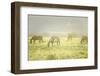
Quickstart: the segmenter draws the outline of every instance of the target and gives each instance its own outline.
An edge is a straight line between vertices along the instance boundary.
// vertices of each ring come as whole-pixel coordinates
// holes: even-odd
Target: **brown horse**
[[[50,43],[52,47],[55,42],[57,45],[60,45],[60,38],[56,36],[52,36],[49,40],[48,43],[48,47],[50,47]]]
[[[32,36],[32,38],[30,40],[31,45],[33,41],[35,44],[37,40],[38,42],[39,40],[39,43],[43,42],[43,37],[41,36],[37,36],[36,35]]]
[[[81,39],[80,43],[83,44],[84,43],[88,43],[88,37],[86,36],[82,36]]]

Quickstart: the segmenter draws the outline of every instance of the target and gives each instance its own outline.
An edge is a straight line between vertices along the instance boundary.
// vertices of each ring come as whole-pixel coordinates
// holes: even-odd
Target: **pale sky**
[[[78,34],[87,34],[88,30],[88,18],[86,17],[81,17],[67,16],[51,16],[37,15],[29,15],[28,18],[28,25],[29,27],[28,28],[29,34],[40,33],[54,33],[52,32],[57,33],[71,33],[72,32]]]

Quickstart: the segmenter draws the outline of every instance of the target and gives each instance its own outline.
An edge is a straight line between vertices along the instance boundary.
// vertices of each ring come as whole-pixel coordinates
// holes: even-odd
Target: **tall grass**
[[[48,44],[49,37],[44,37],[43,40],[42,44],[41,42],[40,44],[37,40],[35,44],[34,43],[32,44],[28,43],[28,58],[30,61],[33,60],[50,60],[65,59],[74,59],[87,58],[88,56],[88,48],[87,44],[80,44],[80,38],[73,38],[73,39],[68,41],[66,37],[61,37],[60,40],[60,45],[58,46],[57,47],[56,42],[52,48],[52,46],[48,47],[47,42]],[[30,38],[29,39],[30,41]]]

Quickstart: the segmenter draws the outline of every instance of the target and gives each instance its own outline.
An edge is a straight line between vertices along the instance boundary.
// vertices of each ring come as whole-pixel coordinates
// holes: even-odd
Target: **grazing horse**
[[[48,42],[48,46],[49,48],[51,43],[52,47],[55,42],[57,45],[60,45],[60,38],[56,36],[52,36],[49,40]]]
[[[80,43],[83,44],[84,43],[88,43],[88,37],[86,36],[82,36],[81,39]]]
[[[37,41],[39,41],[40,44],[43,40],[43,37],[41,36],[37,36],[36,35],[32,36],[32,38],[30,40],[31,45],[33,41],[35,43]]]

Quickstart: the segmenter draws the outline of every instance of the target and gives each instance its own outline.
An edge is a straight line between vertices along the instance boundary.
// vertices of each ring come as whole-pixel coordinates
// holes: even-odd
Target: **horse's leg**
[[[39,40],[39,43],[41,43],[41,40]]]
[[[60,41],[58,41],[58,45],[60,45]]]
[[[86,38],[86,43],[88,43],[88,40]]]
[[[30,39],[30,43],[32,44],[32,39]]]
[[[48,42],[48,47],[50,47],[50,42]]]
[[[81,44],[83,44],[83,40],[81,40]]]
[[[58,47],[58,41],[56,42],[57,44]]]
[[[34,39],[34,43],[35,45],[35,41]]]
[[[52,42],[52,48],[54,43],[55,42]]]
[[[81,39],[80,43],[82,44],[83,43],[83,39]]]
[[[39,43],[42,43],[42,39],[39,39]]]

